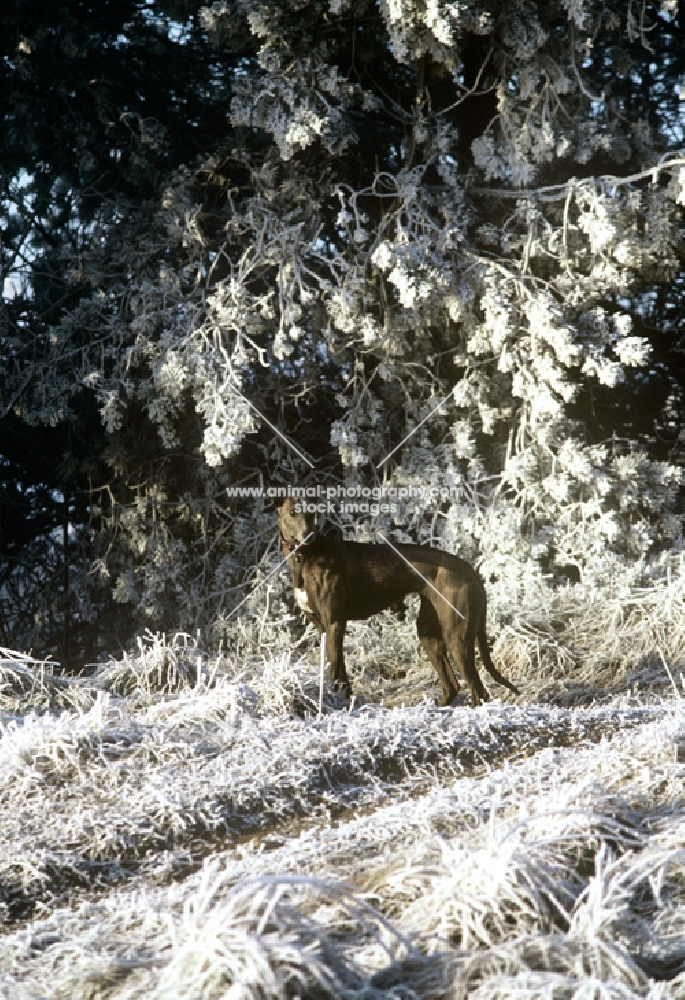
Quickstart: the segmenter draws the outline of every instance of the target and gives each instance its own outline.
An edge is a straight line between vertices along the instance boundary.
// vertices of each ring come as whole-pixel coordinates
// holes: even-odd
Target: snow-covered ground
[[[428,665],[413,662],[396,681],[386,676],[383,689],[365,651],[354,677],[359,699],[351,705],[328,692],[319,716],[317,666],[283,654],[249,666],[205,656],[181,639],[142,642],[138,655],[104,665],[88,681],[53,678],[45,666],[7,651],[0,658],[0,928],[0,997],[13,998],[202,1000],[252,998],[390,997],[575,998],[685,997],[685,764],[679,760],[679,740],[685,745],[685,711],[678,666],[643,660],[643,671],[616,673],[617,684],[577,698],[544,668],[519,697],[481,707],[436,708],[430,694],[438,687]]]

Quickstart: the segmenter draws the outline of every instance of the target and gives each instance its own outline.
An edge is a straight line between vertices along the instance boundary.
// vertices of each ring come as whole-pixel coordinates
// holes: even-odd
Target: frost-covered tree
[[[683,247],[683,8],[670,0],[620,3],[573,0],[448,3],[418,0],[217,0],[213,3],[107,4],[108,30],[55,17],[46,28],[13,27],[5,72],[18,95],[8,114],[19,120],[45,52],[59,51],[60,107],[76,108],[86,76],[95,111],[50,160],[47,139],[17,137],[4,180],[10,239],[4,274],[26,275],[9,305],[2,408],[30,424],[70,422],[82,393],[97,403],[102,423],[100,515],[90,550],[93,574],[142,621],[157,625],[207,625],[221,601],[238,600],[244,569],[262,553],[270,526],[262,510],[223,502],[223,485],[300,477],[308,467],[270,428],[276,425],[317,467],[317,477],[371,485],[426,486],[453,492],[406,506],[380,526],[478,558],[487,577],[517,584],[555,564],[574,564],[582,576],[602,580],[676,540],[681,460]],[[84,50],[99,60],[122,60],[133,75],[121,93],[106,73],[85,73]],[[38,309],[37,275],[48,260],[66,296]],[[31,193],[39,178],[46,193],[40,204]],[[62,224],[54,249],[44,236]]]
[[[100,3],[65,2],[36,9],[22,3],[3,4],[0,19],[3,138],[0,166],[2,305],[0,317],[0,645],[12,642],[55,653],[62,661],[92,659],[101,645],[127,641],[135,624],[125,607],[108,599],[118,575],[116,558],[142,484],[155,480],[155,466],[167,467],[170,455],[155,455],[159,440],[153,428],[140,421],[132,399],[126,437],[108,438],[102,418],[104,400],[95,388],[100,376],[129,345],[114,340],[111,325],[89,325],[86,302],[111,298],[122,283],[131,291],[135,252],[117,259],[115,248],[121,230],[141,231],[158,203],[163,179],[199,153],[198,136],[215,133],[224,125],[228,89],[222,78],[229,68],[208,48],[200,31],[171,24],[162,6],[155,10],[129,0]],[[115,559],[112,572],[92,573],[95,568]],[[117,307],[126,314],[125,299]]]

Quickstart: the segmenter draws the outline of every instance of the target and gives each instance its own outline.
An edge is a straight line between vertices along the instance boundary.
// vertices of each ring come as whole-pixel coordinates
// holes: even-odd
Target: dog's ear
[[[273,504],[277,510],[285,503],[288,498],[283,496],[277,496],[271,498]]]

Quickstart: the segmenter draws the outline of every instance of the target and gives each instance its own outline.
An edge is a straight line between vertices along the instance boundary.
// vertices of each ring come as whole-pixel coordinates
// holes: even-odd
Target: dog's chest
[[[313,610],[309,602],[307,591],[301,587],[294,587],[294,596],[301,610],[310,614],[313,614]]]
[[[330,560],[321,557],[312,559],[303,559],[298,567],[299,571],[293,578],[293,591],[295,599],[302,612],[320,629],[325,627],[340,610],[339,601],[341,580],[339,575],[330,564]]]

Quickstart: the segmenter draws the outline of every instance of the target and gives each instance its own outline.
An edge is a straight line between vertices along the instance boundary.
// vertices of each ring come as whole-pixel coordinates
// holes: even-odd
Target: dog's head
[[[286,497],[275,500],[278,516],[279,534],[285,552],[288,553],[303,542],[303,548],[312,543],[318,534],[318,530],[316,514],[307,512],[304,498]]]

